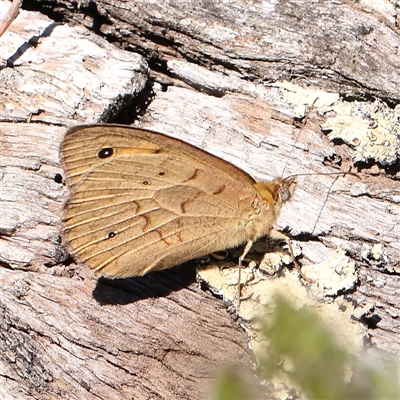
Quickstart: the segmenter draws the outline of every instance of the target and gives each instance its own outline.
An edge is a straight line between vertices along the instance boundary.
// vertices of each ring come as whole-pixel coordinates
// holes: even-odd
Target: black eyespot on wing
[[[165,174],[165,172],[163,171],[161,171],[157,174],[160,176],[164,176]]]
[[[98,153],[98,157],[102,159],[111,157],[112,156],[114,152],[113,148],[107,147],[109,148],[104,148],[99,151]]]
[[[116,236],[116,233],[114,232],[109,232],[107,237],[108,239],[112,238]]]
[[[145,180],[141,182],[143,183],[141,184],[146,185],[150,185],[150,182],[146,180]]]
[[[54,177],[55,178],[53,178],[56,183],[62,183],[63,179],[61,174],[57,173],[56,173]]]

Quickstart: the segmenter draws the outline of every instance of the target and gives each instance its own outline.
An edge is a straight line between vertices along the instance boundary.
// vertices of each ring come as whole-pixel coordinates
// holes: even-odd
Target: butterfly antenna
[[[316,227],[323,210],[324,209],[330,194],[333,187],[339,177],[340,176],[337,176],[332,182],[332,183],[329,188],[326,195],[325,200],[318,214],[317,219],[312,230],[312,233],[314,233]],[[320,174],[322,175],[351,175],[356,177],[361,180],[361,178],[358,174],[348,171],[349,172],[326,173]]]
[[[337,176],[333,181],[328,190],[323,204],[319,212],[318,213],[317,218],[312,230],[312,234],[313,234],[317,225],[323,210],[324,209],[327,202],[327,200],[331,192],[332,188],[336,182],[339,176],[340,175],[344,176],[345,175],[350,175],[355,177],[361,180],[361,178],[357,173],[353,173],[353,172],[348,171],[346,172],[341,172],[319,173],[309,173],[295,174],[287,176],[284,180],[285,181],[290,179],[294,177],[302,176],[323,175],[337,175]]]
[[[306,125],[310,114],[313,110],[317,101],[320,98],[316,97],[306,113],[303,120],[301,124],[301,126],[295,138],[294,142],[293,147],[295,146],[301,133],[304,126]],[[283,177],[287,166],[289,161],[289,157],[287,157],[286,162],[284,166],[283,171],[281,176]]]
[[[306,176],[319,176],[341,175],[350,175],[356,177],[360,180],[361,180],[361,177],[356,173],[348,171],[347,172],[343,171],[339,172],[334,172],[320,173],[316,172],[312,173],[307,173],[293,174],[286,177],[285,177],[284,181],[288,180],[293,177]]]
[[[338,176],[336,176],[334,180],[332,182],[326,194],[324,202],[318,213],[317,218],[312,230],[312,233],[313,235],[315,230],[323,210],[324,210],[326,204],[331,191],[338,178]]]

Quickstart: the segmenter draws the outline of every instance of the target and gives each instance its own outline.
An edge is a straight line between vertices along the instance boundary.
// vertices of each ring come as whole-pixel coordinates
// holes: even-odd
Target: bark
[[[61,210],[66,197],[57,150],[67,126],[100,121],[132,122],[139,117],[142,125],[185,140],[229,161],[259,179],[306,172],[327,172],[338,166],[355,168],[347,145],[340,141],[330,142],[321,128],[328,116],[313,111],[299,134],[293,123],[294,106],[284,100],[280,87],[285,80],[326,91],[337,92],[350,101],[378,99],[393,111],[400,101],[399,31],[396,13],[351,1],[295,2],[194,2],[98,1],[94,2],[42,1],[34,3],[36,10],[23,10],[0,40],[2,62],[0,85],[1,193],[0,250],[1,274],[0,375],[1,398],[51,399],[200,398],[205,395],[218,364],[250,364],[246,335],[226,311],[222,302],[196,283],[194,263],[140,278],[120,281],[98,280],[83,266],[77,266],[68,256],[60,239]],[[302,242],[304,262],[320,262],[337,244],[344,244],[349,256],[357,262],[358,285],[346,294],[348,300],[361,305],[374,304],[361,319],[368,329],[369,344],[398,355],[400,351],[399,303],[397,293],[400,263],[399,160],[386,165],[372,161],[356,164],[362,180],[347,175],[336,180],[325,176],[301,178],[294,200],[285,207],[276,228],[290,227],[292,237]],[[372,244],[383,245],[383,253],[375,258],[369,248]],[[5,13],[11,3],[1,2],[1,13]]]

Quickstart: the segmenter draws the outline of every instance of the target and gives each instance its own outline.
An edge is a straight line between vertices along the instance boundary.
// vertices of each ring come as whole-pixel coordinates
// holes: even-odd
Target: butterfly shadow
[[[150,298],[154,298],[165,297],[171,293],[186,288],[196,281],[196,268],[194,263],[189,262],[167,270],[152,272],[142,277],[127,278],[121,279],[110,279],[103,277],[99,278],[96,286],[92,293],[95,300],[102,305],[123,305]]]

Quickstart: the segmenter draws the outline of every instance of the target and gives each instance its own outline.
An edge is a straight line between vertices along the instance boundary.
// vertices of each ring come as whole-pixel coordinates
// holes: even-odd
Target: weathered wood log
[[[0,244],[0,303],[2,310],[0,329],[0,391],[2,398],[201,398],[217,365],[229,363],[250,364],[246,336],[226,312],[222,302],[197,286],[193,264],[127,281],[96,280],[87,268],[73,264],[60,241],[60,221],[66,194],[58,158],[58,147],[67,126],[98,121],[133,122],[139,114],[142,125],[185,140],[229,161],[259,179],[306,172],[329,172],[340,165],[353,166],[348,145],[331,143],[320,129],[335,109],[328,102],[317,104],[300,134],[293,123],[295,103],[288,104],[284,79],[359,100],[374,97],[386,102],[394,114],[400,99],[399,59],[395,49],[400,43],[395,17],[388,12],[344,2],[339,6],[329,1],[317,3],[282,2],[272,6],[264,2],[251,6],[246,2],[208,5],[137,2],[87,2],[39,1],[36,6],[62,21],[59,25],[39,12],[23,10],[0,40],[2,62],[0,81],[1,199]],[[398,355],[400,351],[397,290],[400,264],[399,150],[393,150],[398,160],[387,165],[357,162],[361,178],[300,177],[294,200],[286,206],[276,227],[290,227],[294,239],[301,240],[304,262],[321,262],[339,243],[345,246],[349,258],[357,262],[358,285],[344,293],[349,301],[367,309],[357,317],[366,325],[370,344]],[[1,2],[1,10],[9,8],[9,2]],[[393,125],[393,134],[398,135],[398,125]],[[74,29],[64,22],[78,24]]]

